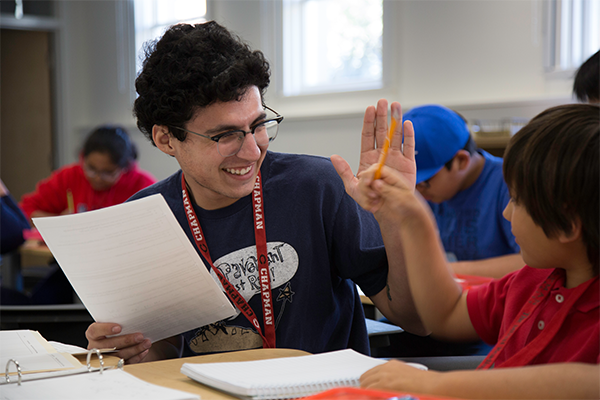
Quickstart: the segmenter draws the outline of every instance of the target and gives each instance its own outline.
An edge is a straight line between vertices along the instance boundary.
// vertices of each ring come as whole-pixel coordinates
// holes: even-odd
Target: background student
[[[23,195],[20,204],[27,217],[32,218],[90,211],[122,203],[138,191],[152,184],[156,181],[151,174],[137,167],[137,150],[124,127],[107,125],[96,128],[86,139],[81,150],[79,162],[64,166],[56,171],[49,177],[38,183],[35,192]],[[54,259],[50,264],[49,272],[23,294],[5,289],[2,298],[2,304],[66,304],[74,302],[74,293],[71,285]]]
[[[600,49],[581,65],[575,76],[573,86],[573,93],[580,102],[600,103]]]
[[[276,138],[282,117],[264,103],[264,96],[270,80],[270,67],[262,52],[253,49],[223,26],[211,21],[203,24],[171,26],[158,41],[149,46],[143,68],[136,80],[137,97],[134,107],[138,127],[159,150],[176,159],[181,169],[171,176],[136,194],[133,199],[161,193],[217,283],[235,288],[224,292],[239,305],[240,312],[232,318],[197,328],[153,344],[140,333],[116,336],[123,327],[108,321],[91,324],[86,333],[89,348],[117,347],[119,356],[129,363],[174,357],[267,347],[283,347],[300,349],[314,353],[349,348],[368,354],[369,348],[364,315],[356,284],[390,320],[410,331],[423,332],[408,290],[402,257],[388,262],[377,221],[345,193],[343,184],[327,157],[276,153],[268,150],[270,142]],[[374,142],[381,145],[387,134],[387,101],[382,100],[366,109],[360,165],[367,166],[377,162],[379,154]],[[396,151],[388,157],[390,165],[414,177],[416,168]],[[260,268],[259,261],[268,259],[268,268]],[[261,229],[255,229],[255,220],[262,221]],[[393,102],[392,108],[399,112],[399,104]]]
[[[27,281],[23,278],[23,289],[19,290],[3,285],[0,291],[0,305],[60,304],[73,303],[72,287],[56,263],[52,262],[50,266],[43,269],[49,269],[46,277],[29,290],[25,283]],[[0,195],[2,206],[0,217],[1,230],[0,234],[1,242],[0,248],[3,255],[16,249],[25,242],[23,231],[31,228],[28,220],[1,180],[0,181]]]
[[[476,371],[435,372],[412,369],[399,361],[392,361],[369,371],[361,377],[361,386],[464,398],[600,398],[600,295],[598,278],[599,260],[600,167],[598,153],[600,142],[600,107],[586,104],[571,104],[548,109],[534,118],[510,140],[505,154],[503,172],[512,197],[504,212],[511,225],[527,266],[498,280],[463,291],[452,279],[430,210],[415,192],[412,183],[394,171],[384,167],[381,180],[373,180],[375,166],[362,174],[354,197],[380,221],[394,220],[402,241],[409,282],[418,311],[426,327],[436,335],[455,340],[482,338],[496,345]],[[412,156],[412,132],[405,129],[405,147],[408,157]],[[341,172],[346,183],[354,178]],[[387,249],[390,257],[396,256],[392,247]]]
[[[405,114],[404,118],[412,122],[415,132],[415,156],[417,167],[417,189],[428,202],[434,214],[445,251],[451,255],[452,267],[456,273],[497,278],[522,267],[524,264],[509,223],[501,214],[509,199],[508,191],[502,176],[502,158],[496,157],[477,147],[463,118],[455,112],[443,106],[433,104],[416,107]]]
[[[1,203],[0,216],[0,256],[11,252],[19,247],[25,241],[23,231],[30,228],[29,221],[20,208],[4,184],[0,179],[0,199]],[[27,304],[29,301],[28,297],[17,290],[8,287],[2,286],[0,293],[0,304],[5,305],[10,305]]]
[[[0,194],[1,208],[0,221],[1,225],[0,238],[0,253],[5,254],[19,247],[25,240],[22,231],[30,228],[28,220],[4,184],[0,179]]]
[[[57,215],[94,210],[122,203],[139,190],[153,184],[156,180],[150,173],[138,168],[137,163],[137,149],[124,128],[117,126],[101,126],[92,131],[85,141],[80,156],[79,162],[64,166],[56,171],[49,177],[38,183],[35,191],[22,196],[20,206],[29,218]]]

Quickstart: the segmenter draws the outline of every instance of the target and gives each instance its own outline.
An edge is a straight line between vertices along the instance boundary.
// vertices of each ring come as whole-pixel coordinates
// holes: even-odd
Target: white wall
[[[87,0],[81,1],[61,0],[59,9],[62,26],[59,39],[61,54],[58,67],[60,74],[59,97],[62,101],[59,120],[60,165],[74,161],[86,135],[97,125],[111,123],[126,126],[138,147],[140,167],[148,170],[160,179],[177,170],[178,166],[175,160],[156,149],[142,134],[137,128],[132,113],[132,106],[135,95],[133,83],[135,73],[134,60],[126,57],[128,51],[132,51],[132,37],[117,35],[132,35],[133,25],[126,19],[132,16],[131,10],[127,9],[128,3],[109,0]],[[125,17],[122,22],[119,17]]]
[[[438,0],[405,0],[388,4],[397,34],[394,45],[395,85],[387,89],[389,100],[400,101],[406,109],[424,103],[440,103],[458,110],[468,118],[531,117],[549,106],[571,101],[571,79],[545,76],[542,62],[542,2],[535,0]],[[135,122],[131,114],[132,92],[119,87],[119,68],[130,71],[131,66],[117,60],[120,38],[116,37],[118,11],[113,0],[97,1],[62,1],[62,37],[60,69],[62,74],[61,139],[70,148],[61,157],[61,164],[72,161],[84,133],[98,124],[109,122],[120,123],[135,129]],[[377,94],[366,92],[358,96],[332,97],[319,101],[285,103],[276,95],[276,84],[267,95],[268,103],[285,116],[279,135],[271,148],[276,151],[324,155],[339,154],[346,158],[355,169],[358,165],[359,139],[364,109],[378,100]],[[212,0],[209,4],[210,16],[240,34],[256,48],[264,49],[270,60],[275,58],[267,36],[272,20],[256,0]],[[178,169],[176,162],[157,150],[136,130],[134,136],[140,150],[140,164],[161,179]]]

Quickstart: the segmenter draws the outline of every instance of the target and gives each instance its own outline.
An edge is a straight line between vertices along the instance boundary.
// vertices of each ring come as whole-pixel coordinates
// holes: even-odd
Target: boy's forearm
[[[448,268],[444,253],[440,243],[436,228],[432,221],[423,216],[412,225],[407,220],[400,229],[400,237],[405,249],[405,254],[409,283],[419,313],[426,327],[435,333],[442,331],[448,316],[451,315],[461,295],[461,290],[454,280]]]
[[[460,261],[454,262],[450,264],[454,272],[460,274],[489,277],[498,279],[509,273],[517,270],[523,267],[525,264],[520,254],[512,254],[478,260]]]
[[[426,329],[443,337],[454,338],[464,338],[460,323],[471,326],[466,310],[460,316],[464,319],[452,324],[447,321],[456,321],[452,317],[455,313],[456,308],[465,304],[459,304],[462,291],[460,287],[454,280],[446,261],[444,252],[437,233],[437,228],[428,209],[415,197],[410,196],[401,198],[396,204],[388,203],[389,208],[377,216],[379,221],[389,260],[394,256],[388,252],[396,247],[393,243],[400,243],[411,292],[419,314]],[[395,212],[394,205],[402,208],[401,212]],[[452,332],[458,327],[459,334]]]
[[[512,368],[471,371],[456,371],[448,372],[437,375],[436,381],[431,387],[431,395],[442,395],[468,399],[588,399],[600,399],[600,367],[594,364],[574,363],[560,363]]]

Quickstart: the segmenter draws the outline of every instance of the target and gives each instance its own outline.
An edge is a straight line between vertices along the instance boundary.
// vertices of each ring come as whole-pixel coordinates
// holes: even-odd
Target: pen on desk
[[[378,180],[381,176],[381,172],[382,168],[385,163],[389,149],[398,120],[400,116],[395,111],[392,115],[390,127],[389,131],[383,146],[382,152],[379,159],[378,163],[378,167],[373,178]]]
[[[69,214],[73,214],[75,212],[73,196],[72,191],[69,189],[67,189],[67,193],[68,209]]]

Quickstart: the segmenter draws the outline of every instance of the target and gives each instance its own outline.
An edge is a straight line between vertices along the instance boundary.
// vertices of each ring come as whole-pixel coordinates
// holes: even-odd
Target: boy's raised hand
[[[379,221],[385,220],[390,221],[394,220],[398,222],[421,211],[424,207],[423,202],[415,191],[414,184],[397,171],[387,166],[383,166],[380,179],[374,179],[375,173],[379,166],[375,164],[370,167],[359,175],[357,184],[354,189],[354,200],[366,210],[372,212]]]

